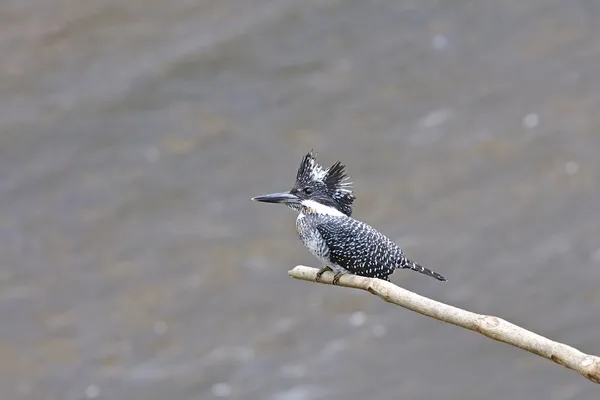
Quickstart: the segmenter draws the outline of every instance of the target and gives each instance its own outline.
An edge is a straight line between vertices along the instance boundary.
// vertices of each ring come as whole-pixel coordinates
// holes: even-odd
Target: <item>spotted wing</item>
[[[402,251],[398,246],[375,229],[364,223],[345,216],[343,217],[331,217],[316,226],[327,246],[331,262],[345,269],[352,274],[385,279],[396,269],[403,257]]]

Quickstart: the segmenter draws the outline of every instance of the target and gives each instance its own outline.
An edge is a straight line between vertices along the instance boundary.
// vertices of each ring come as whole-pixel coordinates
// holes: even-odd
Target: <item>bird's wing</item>
[[[331,217],[317,225],[317,229],[326,243],[329,250],[329,258],[334,263],[354,274],[366,276],[385,277],[393,272],[402,256],[400,248],[375,229],[364,223],[348,217]]]

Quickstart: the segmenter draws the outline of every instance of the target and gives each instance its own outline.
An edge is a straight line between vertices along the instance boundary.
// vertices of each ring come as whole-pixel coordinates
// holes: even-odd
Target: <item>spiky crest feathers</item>
[[[295,188],[300,189],[307,186],[312,186],[325,192],[323,194],[331,198],[334,202],[333,206],[345,214],[350,216],[352,212],[352,204],[355,199],[352,189],[352,184],[345,172],[345,165],[338,161],[328,168],[324,168],[317,162],[312,150],[303,158],[297,173]]]

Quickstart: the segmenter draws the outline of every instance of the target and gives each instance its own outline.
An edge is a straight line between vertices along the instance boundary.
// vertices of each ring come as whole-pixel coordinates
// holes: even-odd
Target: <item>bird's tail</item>
[[[443,276],[410,260],[406,260],[406,262],[403,266],[402,268],[405,268],[413,270],[434,278],[440,281],[447,281],[447,279]]]

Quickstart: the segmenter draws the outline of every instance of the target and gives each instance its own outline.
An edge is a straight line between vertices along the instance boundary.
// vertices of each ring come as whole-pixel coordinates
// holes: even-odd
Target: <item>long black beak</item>
[[[281,203],[285,204],[290,203],[298,203],[300,199],[296,196],[292,194],[288,193],[275,193],[253,197],[252,200],[255,201],[271,203]]]

